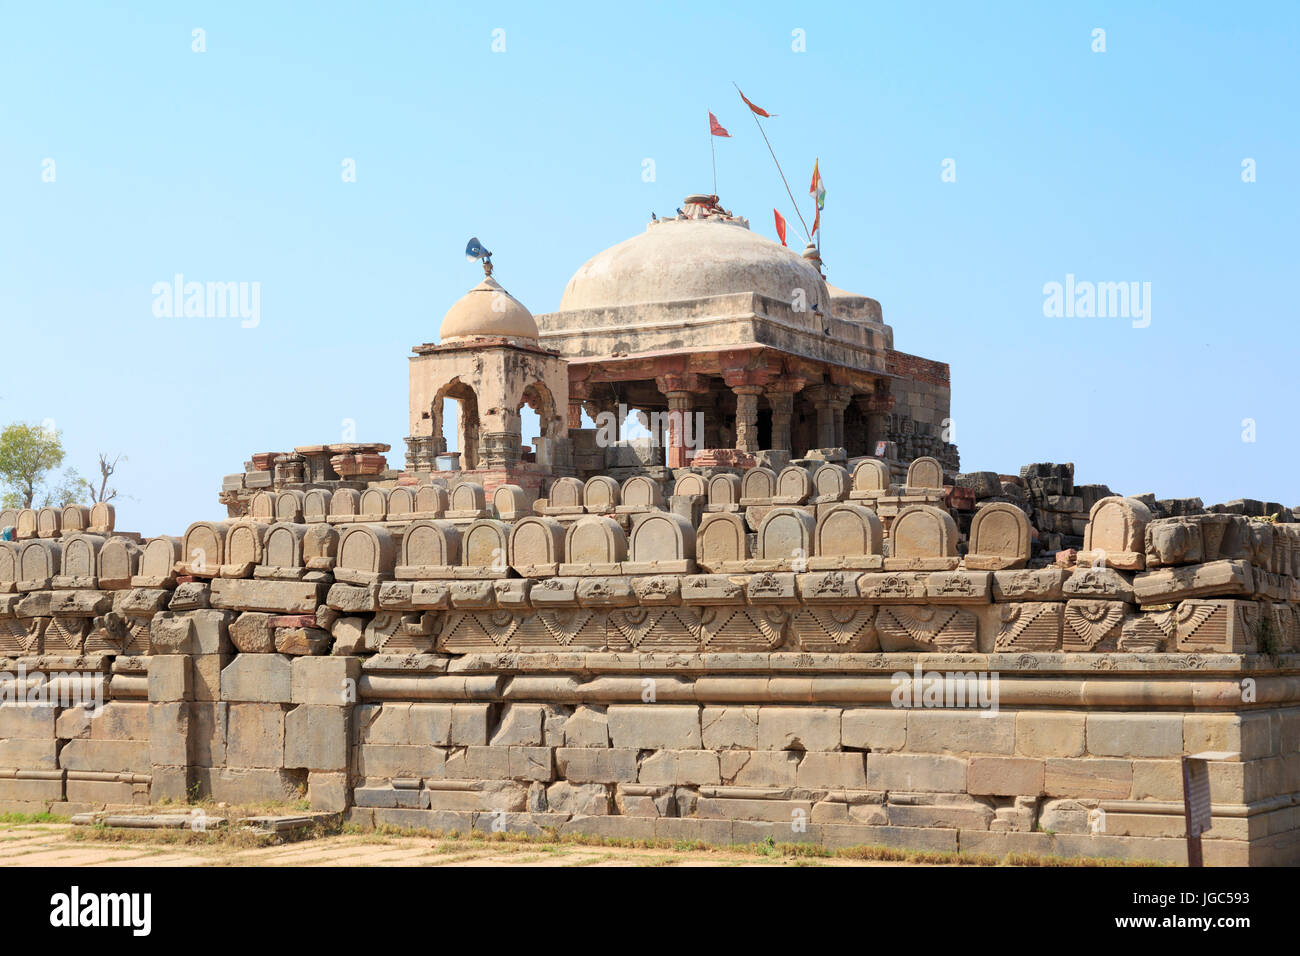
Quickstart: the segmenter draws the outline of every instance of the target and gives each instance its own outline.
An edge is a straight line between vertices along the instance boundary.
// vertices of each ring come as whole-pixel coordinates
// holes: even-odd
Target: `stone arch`
[[[565,544],[566,566],[564,573],[618,573],[619,567],[627,556],[627,539],[624,531],[617,521],[606,516],[588,515],[577,520],[567,529]],[[567,570],[570,565],[573,571]]]
[[[388,494],[387,513],[388,519],[394,521],[409,521],[416,510],[415,503],[415,494],[412,488],[404,486],[399,486],[392,489]]]
[[[105,534],[111,534],[115,526],[115,507],[109,502],[98,502],[91,507],[88,530],[94,533]]]
[[[148,541],[143,549],[139,563],[139,573],[131,581],[132,587],[172,587],[175,583],[176,566],[182,559],[183,539],[171,536],[159,536]]]
[[[585,483],[583,491],[583,505],[587,512],[595,514],[612,514],[621,501],[619,484],[614,479],[604,475],[598,475],[591,478]]]
[[[60,536],[62,531],[62,512],[60,508],[52,507],[43,507],[37,511],[36,522],[36,531],[38,536],[42,538],[56,538]]]
[[[360,495],[358,520],[364,522],[381,522],[387,520],[388,508],[389,490],[381,487],[368,487]]]
[[[444,433],[444,402],[451,399],[457,403],[457,451],[460,456],[459,462],[461,470],[473,470],[478,466],[480,422],[478,395],[473,387],[456,377],[437,391],[431,407],[432,432],[438,454],[447,451]]]
[[[856,504],[840,503],[820,508],[816,523],[814,542],[815,557],[809,562],[810,569],[819,570],[834,570],[842,568],[863,569],[882,567],[883,543],[883,526],[877,515],[870,509]]]
[[[61,526],[64,534],[73,534],[89,530],[90,524],[90,507],[78,505],[67,505],[61,509]]]
[[[968,553],[965,559],[965,568],[973,570],[996,570],[1024,568],[1031,554],[1031,528],[1027,517],[1023,510],[1008,502],[993,502],[985,505],[976,512],[971,521]]]
[[[125,537],[116,536],[108,539],[98,551],[96,563],[96,574],[99,588],[105,590],[117,590],[131,588],[131,581],[139,572],[142,549],[137,543]]]
[[[342,532],[339,539],[334,571],[336,579],[347,583],[367,585],[391,578],[395,568],[396,546],[392,535],[383,527],[375,524],[353,523]]]
[[[679,476],[674,484],[673,496],[683,496],[692,495],[707,496],[707,488],[705,480],[701,475],[691,472]]]
[[[890,557],[884,560],[885,570],[953,570],[959,563],[956,550],[958,534],[956,523],[947,511],[933,506],[916,504],[904,507],[893,520],[890,530]]]
[[[53,582],[55,587],[64,588],[97,588],[97,561],[99,552],[105,543],[105,537],[82,532],[65,535],[61,540],[62,548],[60,573]]]
[[[276,522],[299,524],[303,521],[306,494],[302,491],[294,489],[280,492],[275,499],[274,517]]]
[[[777,473],[771,469],[759,466],[747,470],[742,479],[740,502],[742,506],[748,507],[753,505],[762,506],[770,505],[772,497],[776,494],[777,478]]]
[[[268,527],[264,537],[260,567],[254,570],[254,576],[299,578],[303,573],[304,563],[303,542],[311,526],[300,523],[281,522]]]
[[[701,519],[696,538],[696,562],[701,569],[709,573],[719,573],[725,571],[741,570],[744,562],[750,559],[749,541],[744,519],[736,512],[717,512],[707,514]]]
[[[523,454],[522,441],[522,410],[526,407],[536,414],[538,427],[538,437],[536,447],[536,462],[548,466],[553,460],[551,443],[567,431],[561,418],[552,392],[544,382],[537,380],[526,386],[522,391],[516,409],[516,419],[520,421],[521,441],[521,455]]]
[[[795,507],[774,507],[764,516],[757,533],[758,558],[765,563],[764,568],[768,563],[776,562],[778,569],[785,570],[795,569],[806,570],[806,562],[812,551],[816,522],[810,514]],[[808,474],[799,468],[806,478]]]
[[[181,564],[183,573],[209,578],[218,576],[225,561],[225,547],[226,537],[232,525],[228,522],[194,522],[186,531],[183,539]]]
[[[19,555],[19,590],[47,589],[51,586],[53,577],[58,574],[61,550],[60,545],[56,540],[38,538],[26,541],[21,547]]]
[[[819,467],[812,475],[813,493],[818,503],[828,503],[847,500],[851,485],[850,473],[842,466],[828,462]]]
[[[521,486],[514,484],[502,484],[493,493],[492,505],[497,517],[502,520],[514,521],[527,515],[530,509],[530,504],[527,494]]]
[[[329,502],[329,523],[347,523],[357,521],[360,510],[360,494],[356,489],[345,488],[334,490]]]
[[[14,508],[5,508],[0,510],[0,529],[13,526],[16,530],[17,521],[20,509]]]
[[[276,493],[269,491],[260,491],[253,495],[249,502],[247,516],[253,520],[268,523],[274,522],[276,511]]]
[[[448,509],[448,495],[445,487],[435,484],[426,484],[418,487],[415,492],[415,506],[411,517],[422,519],[438,517],[444,514]]]
[[[37,536],[37,511],[28,507],[18,512],[15,524],[15,531],[17,540],[26,540]]]
[[[327,521],[330,514],[332,492],[327,489],[311,489],[305,493],[303,505],[303,520],[307,523],[321,523]]]
[[[512,526],[509,537],[508,548],[510,564],[524,577],[552,576],[558,573],[558,565],[564,561],[565,530],[558,520],[548,517],[528,516],[521,519]]]
[[[1145,568],[1145,531],[1152,518],[1150,510],[1139,500],[1110,495],[1093,504],[1085,531],[1084,550],[1078,556],[1079,563],[1100,564],[1123,570],[1141,570]]]
[[[220,569],[220,576],[228,578],[245,578],[251,576],[254,567],[262,563],[264,552],[264,539],[270,525],[264,523],[251,521],[240,521],[230,526],[226,534],[224,544],[224,555]]]
[[[664,507],[664,501],[662,485],[654,479],[645,475],[636,475],[629,478],[623,483],[620,493],[622,503],[624,508],[660,510]]]
[[[557,479],[551,484],[548,494],[548,506],[554,509],[560,509],[569,513],[577,513],[583,510],[584,486],[580,480],[572,477],[562,477]]]
[[[873,499],[888,493],[890,484],[890,472],[888,464],[881,459],[867,457],[857,462],[852,473],[852,487],[849,498],[862,498]]]
[[[313,571],[331,571],[335,565],[339,535],[335,528],[327,524],[316,523],[309,526],[302,542],[304,564],[307,569]]]
[[[0,541],[0,593],[9,593],[15,590],[19,578],[19,549],[16,542]]]
[[[944,485],[943,467],[937,459],[929,456],[923,456],[915,459],[909,464],[906,481],[906,487],[910,489],[927,490],[931,491],[943,489]]]
[[[667,512],[654,512],[639,518],[633,527],[630,539],[630,563],[623,569],[630,573],[691,573],[695,570],[696,532],[690,521],[681,515]]]
[[[485,489],[481,484],[466,481],[457,483],[450,493],[449,511],[452,515],[479,516],[483,515],[487,509]]]
[[[812,483],[808,471],[801,466],[791,465],[782,469],[778,475],[776,491],[773,497],[773,502],[782,505],[790,505],[803,504],[812,493]]]
[[[741,491],[742,481],[740,476],[728,473],[721,473],[713,476],[709,479],[707,487],[708,501],[708,507],[712,510],[738,510],[741,497]]]
[[[461,534],[459,529],[449,521],[438,519],[418,519],[408,526],[402,540],[400,562],[395,572],[397,579],[424,579],[453,576],[453,567],[460,565],[461,551]]]
[[[509,524],[497,519],[481,518],[472,522],[464,533],[461,551],[461,567],[473,570],[475,576],[507,576],[509,571]]]

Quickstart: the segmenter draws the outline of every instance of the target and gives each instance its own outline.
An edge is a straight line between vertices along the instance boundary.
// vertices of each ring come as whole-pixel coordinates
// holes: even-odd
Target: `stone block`
[[[68,741],[59,752],[59,766],[64,770],[77,771],[148,774],[150,770],[150,744],[146,741],[129,741],[95,740],[82,738]]]
[[[311,772],[308,776],[308,798],[310,807],[313,811],[342,812],[348,808],[350,793],[347,774],[342,772]]]
[[[221,671],[220,686],[222,700],[270,703],[289,703],[292,699],[291,662],[288,658],[278,654],[242,654],[237,656]]]
[[[750,751],[730,750],[719,753],[721,780],[726,785],[771,788],[794,787],[801,753],[794,751]]]
[[[1086,737],[1088,753],[1093,756],[1136,757],[1155,758],[1177,756],[1183,753],[1183,726],[1184,718],[1182,714],[1145,714],[1120,713],[1116,714],[1091,714],[1087,716]]]
[[[295,657],[290,663],[290,690],[292,703],[337,706],[346,706],[358,701],[357,684],[361,671],[361,661],[356,658],[328,657]]]
[[[967,792],[973,795],[1026,796],[1037,796],[1043,792],[1044,782],[1044,763],[1041,759],[1006,757],[984,757],[976,756],[969,760]]]
[[[916,709],[909,712],[907,726],[907,751],[913,753],[962,753],[1011,754],[1015,751],[1016,717],[1015,713],[994,713],[990,711],[970,709],[961,710]]]
[[[492,736],[492,746],[509,746],[538,747],[544,743],[543,729],[544,713],[543,704],[512,704],[506,706],[499,724]]]
[[[816,789],[865,789],[867,785],[866,768],[866,755],[861,753],[807,752],[799,762],[796,778],[796,785],[801,788]]]
[[[284,767],[289,768],[302,768],[314,771],[345,771],[348,766],[348,708],[340,706],[301,704],[284,715]]]
[[[710,750],[661,750],[646,757],[641,764],[638,776],[639,783],[660,786],[680,785],[684,786],[719,785],[721,781],[718,754]]]
[[[566,813],[585,816],[608,815],[611,811],[611,799],[609,790],[604,784],[576,784],[564,780],[551,784],[547,789],[547,805],[552,812]]]
[[[1054,713],[1037,711],[1024,711],[1016,714],[1016,752],[1021,755],[1033,757],[1081,757],[1085,751],[1085,714]]]
[[[0,704],[0,738],[54,739],[56,735],[56,725],[59,709],[52,707],[38,706],[34,707],[12,702]]]
[[[445,778],[446,751],[437,747],[424,746],[374,744],[364,744],[356,748],[357,762],[356,769],[359,776],[367,778],[411,778],[440,779]]]
[[[713,750],[754,750],[758,748],[759,707],[755,705],[734,705],[730,706],[705,706],[702,711],[701,720],[703,747]]]
[[[638,778],[637,751],[633,749],[566,748],[555,750],[555,757],[558,774],[561,778],[576,783],[635,783]]]
[[[1082,798],[1127,799],[1131,795],[1133,779],[1133,763],[1127,760],[1096,758],[1060,759],[1050,758],[1046,760],[1044,788],[1048,796],[1077,799]]]
[[[839,750],[841,745],[841,709],[829,707],[761,706],[759,714],[759,749],[775,750],[830,751]]]
[[[450,742],[452,746],[484,746],[488,744],[489,734],[493,721],[494,706],[490,704],[476,703],[457,703],[452,705]]]
[[[415,703],[410,705],[409,716],[409,740],[412,745],[450,745],[452,741],[453,709],[450,704]]]
[[[10,768],[52,770],[59,766],[57,758],[59,752],[57,740],[52,737],[46,739],[24,738],[0,739],[0,767]]]
[[[612,745],[617,748],[648,749],[701,749],[700,707],[692,705],[631,704],[610,706],[607,714]]]
[[[957,757],[915,754],[873,754],[868,754],[867,765],[868,787],[875,790],[914,792],[962,792],[967,785],[968,761]]]
[[[146,705],[148,709],[148,727],[149,757],[151,766],[184,767],[192,763],[193,751],[191,744],[191,704],[184,702],[161,702]]]
[[[843,747],[882,753],[886,753],[904,749],[906,743],[908,711],[904,709],[868,708],[847,708],[842,712],[841,733]]]
[[[150,702],[186,701],[193,699],[193,684],[191,658],[187,655],[160,655],[151,657],[148,666],[148,690]]]
[[[285,708],[277,703],[259,703],[241,702],[229,704],[227,715],[227,741],[226,762],[229,767],[242,768],[285,768]]]

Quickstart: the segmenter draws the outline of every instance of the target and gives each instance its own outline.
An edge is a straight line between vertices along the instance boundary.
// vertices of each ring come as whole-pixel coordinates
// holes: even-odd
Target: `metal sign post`
[[[1182,767],[1188,861],[1188,867],[1203,867],[1201,834],[1209,830],[1212,825],[1211,801],[1208,766],[1210,761],[1223,761],[1240,759],[1240,754],[1233,752],[1203,752],[1182,757]]]

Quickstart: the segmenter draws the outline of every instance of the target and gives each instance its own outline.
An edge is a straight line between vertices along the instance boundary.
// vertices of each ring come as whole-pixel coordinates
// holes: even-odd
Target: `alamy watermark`
[[[154,283],[151,289],[153,297],[152,311],[154,316],[160,318],[240,318],[242,328],[254,328],[260,323],[260,281],[205,282],[186,281],[182,273],[177,273],[171,282],[161,281]]]
[[[85,708],[91,718],[98,716],[104,708],[104,674],[95,671],[81,672],[74,671],[30,674],[21,662],[14,673],[0,670],[0,705],[27,707]]]
[[[891,703],[895,708],[934,708],[979,709],[981,718],[996,716],[999,709],[999,676],[997,672],[952,672],[924,671],[919,661],[911,674],[904,671],[895,672],[891,677],[892,684]]]
[[[1064,283],[1049,281],[1043,287],[1043,316],[1050,318],[1131,318],[1133,328],[1145,328],[1151,324],[1151,283],[1147,281],[1095,282],[1077,279],[1072,273],[1066,275]]]

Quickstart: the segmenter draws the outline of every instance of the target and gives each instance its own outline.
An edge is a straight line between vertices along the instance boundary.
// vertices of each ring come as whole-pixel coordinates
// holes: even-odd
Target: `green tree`
[[[31,508],[39,489],[45,481],[48,474],[62,464],[65,454],[59,434],[56,430],[37,425],[14,423],[0,431],[0,480],[5,490],[4,499],[6,506]]]

